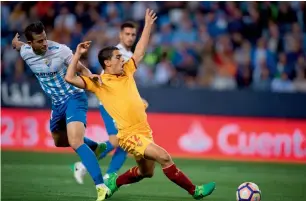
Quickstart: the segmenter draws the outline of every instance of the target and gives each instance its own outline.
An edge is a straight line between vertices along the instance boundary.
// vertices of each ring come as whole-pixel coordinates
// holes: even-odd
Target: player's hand
[[[81,43],[77,46],[77,48],[76,53],[81,55],[87,52],[90,46],[91,42],[92,41],[86,41]]]
[[[152,25],[155,21],[157,18],[156,14],[153,10],[147,9],[146,8],[145,23],[147,25]]]
[[[19,42],[20,38],[20,36],[17,32],[16,34],[12,41],[12,45],[15,50],[16,48],[16,43]]]
[[[101,76],[96,74],[93,74],[88,77],[93,81],[97,83],[101,86],[102,86],[102,81]]]

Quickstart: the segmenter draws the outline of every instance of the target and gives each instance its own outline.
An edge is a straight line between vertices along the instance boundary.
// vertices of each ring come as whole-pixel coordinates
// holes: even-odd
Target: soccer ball
[[[251,182],[243,182],[238,188],[236,192],[236,200],[239,201],[260,201],[261,199],[261,192],[256,184]]]

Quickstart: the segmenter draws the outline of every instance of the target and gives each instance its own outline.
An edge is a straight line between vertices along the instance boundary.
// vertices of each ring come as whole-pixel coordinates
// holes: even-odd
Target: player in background
[[[104,176],[104,180],[107,180],[109,178],[109,174],[118,172],[118,171],[123,165],[125,161],[128,153],[124,151],[118,144],[118,140],[116,136],[118,132],[115,123],[113,119],[107,112],[101,102],[100,103],[99,109],[105,125],[107,132],[109,136],[109,140],[106,142],[107,146],[106,150],[101,154],[99,159],[103,158],[110,152],[116,148],[108,169]],[[121,25],[121,30],[119,36],[120,43],[116,45],[122,55],[125,62],[129,60],[132,57],[133,53],[131,50],[135,42],[136,38],[136,26],[131,22],[126,22]],[[82,162],[76,162],[74,165],[74,176],[78,184],[84,184],[84,177],[86,174],[86,169]],[[145,107],[149,107],[147,101],[143,99]]]
[[[140,39],[136,46],[135,52],[130,60],[125,63],[121,53],[117,47],[112,46],[104,48],[98,54],[99,61],[104,70],[104,74],[95,79],[85,76],[75,76],[76,69],[76,65],[82,54],[86,52],[90,46],[90,42],[86,42],[79,44],[76,52],[66,74],[66,81],[80,88],[86,89],[94,93],[103,104],[107,111],[115,120],[119,131],[117,135],[119,142],[119,146],[128,152],[134,155],[137,163],[137,165],[118,177],[116,173],[110,174],[110,178],[105,182],[112,192],[109,198],[120,186],[137,182],[143,179],[152,177],[154,172],[155,162],[160,164],[167,178],[185,190],[196,199],[200,199],[209,195],[214,191],[215,187],[214,182],[198,186],[194,185],[182,171],[177,168],[168,152],[161,147],[154,143],[151,129],[147,119],[147,115],[135,82],[134,74],[137,69],[137,65],[142,59],[144,55],[149,41],[150,33],[156,17],[155,13],[151,10],[147,9],[145,19],[145,25]]]
[[[86,113],[88,108],[87,97],[83,89],[78,88],[66,82],[64,78],[66,74],[68,66],[72,60],[73,56],[72,52],[67,46],[47,39],[44,26],[41,22],[35,22],[26,27],[24,34],[27,40],[27,44],[19,40],[18,32],[12,41],[13,48],[20,52],[21,57],[25,61],[37,78],[43,90],[52,100],[52,108],[50,122],[50,128],[54,142],[56,147],[71,147],[79,156],[81,160],[86,167],[96,186],[98,196],[97,201],[104,200],[109,190],[104,183],[100,167],[98,163],[97,158],[106,148],[105,144],[99,144],[85,137]],[[76,67],[78,73],[90,77],[94,77],[88,69],[79,62]]]

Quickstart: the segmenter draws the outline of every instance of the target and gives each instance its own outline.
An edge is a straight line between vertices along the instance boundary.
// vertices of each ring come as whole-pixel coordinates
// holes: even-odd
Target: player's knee
[[[171,164],[172,164],[172,159],[168,152],[164,150],[160,152],[158,158],[159,163],[164,166],[164,165]]]
[[[145,178],[152,178],[154,175],[154,170],[150,171],[147,172],[143,173],[142,172],[142,176]]]
[[[85,128],[83,123],[81,122],[71,122],[67,124],[67,131],[68,139],[70,147],[71,147],[75,150],[81,146],[83,143],[84,145],[84,138]]]
[[[110,135],[109,137],[109,141],[113,146],[114,147],[118,147],[119,145],[118,139],[116,135]]]
[[[74,149],[75,150],[79,148],[83,143],[84,145],[84,141],[81,139],[70,139],[69,142],[70,147]]]
[[[141,175],[145,178],[152,178],[154,176],[154,172],[155,166],[154,164],[151,168],[147,168],[146,170],[140,172]]]

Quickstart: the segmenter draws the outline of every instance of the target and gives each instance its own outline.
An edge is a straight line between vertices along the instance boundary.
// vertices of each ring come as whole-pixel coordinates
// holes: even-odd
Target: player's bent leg
[[[155,165],[155,161],[149,160],[142,158],[138,160],[136,160],[137,164],[137,165],[118,177],[116,180],[116,185],[118,188],[124,185],[138,182],[144,178],[149,178],[153,177],[154,173]]]
[[[54,131],[51,133],[54,141],[55,146],[58,147],[70,147],[66,130],[56,130],[58,131]],[[84,143],[88,145],[92,151],[94,151],[96,155],[100,155],[106,148],[106,144],[105,143],[101,143],[99,144],[95,142],[88,138],[84,137]]]
[[[163,149],[163,148],[152,142],[152,143],[149,144],[144,151],[144,157],[147,159],[155,161],[159,163],[162,167],[163,168],[171,166],[173,164],[174,164],[172,159],[171,157],[166,150]]]
[[[53,140],[54,138],[54,143],[56,147],[69,147],[70,145],[68,140],[66,124],[66,120],[64,116],[63,111],[60,112],[54,108],[53,109],[51,113],[50,125],[50,129],[52,134]],[[95,153],[99,155],[105,148],[99,152],[98,151],[100,147],[99,146],[96,142],[88,138],[84,137],[84,143],[88,145],[91,149],[91,150],[95,151]]]
[[[109,190],[104,184],[100,167],[99,166],[98,162],[94,153],[84,142],[83,139],[85,131],[84,122],[75,121],[73,122],[69,122],[67,125],[67,130],[68,138],[70,146],[74,149],[79,156],[82,162],[88,171],[94,182],[96,186],[98,194],[98,201],[103,200],[104,200]]]
[[[168,152],[161,147],[152,142],[152,143],[148,145],[144,152],[144,157],[148,159],[157,161],[161,166],[162,166],[164,174],[168,177],[167,178],[185,190],[196,199],[200,199],[209,195],[214,191],[215,187],[215,183],[213,182],[212,182],[199,186],[194,185],[190,180],[182,171],[177,168]]]
[[[143,176],[145,178],[150,178],[154,176],[155,165],[155,161],[151,160],[143,159],[145,158],[141,158],[138,160],[136,160],[138,167],[138,174]]]
[[[59,131],[54,131],[53,130],[52,135],[54,142],[55,146],[58,147],[68,147],[70,146],[67,135],[66,131],[65,131],[57,130]]]
[[[119,145],[118,139],[116,135],[117,134],[113,134],[109,135],[109,141],[112,145],[114,147],[118,147]]]
[[[84,137],[84,143],[93,151],[95,151],[97,149],[98,145],[98,143],[86,137]]]
[[[69,143],[66,130],[66,124],[64,116],[64,111],[63,111],[58,108],[55,107],[55,105],[52,109],[51,113],[50,122],[50,130],[54,141],[54,145],[57,147],[68,147],[70,146]]]
[[[101,159],[104,157],[110,152],[114,149],[114,145],[116,148],[118,145],[118,140],[115,135],[111,135],[109,141],[95,145],[93,141],[92,141],[88,138],[84,137],[84,143],[88,145],[94,152],[99,161]],[[119,154],[115,152],[115,154],[111,162],[110,168],[108,169],[107,174],[104,175],[103,179],[105,180],[109,178],[108,172],[109,173],[116,172],[120,169],[126,158],[126,154],[124,155],[119,153]],[[74,176],[77,182],[77,183],[82,184],[84,183],[84,178],[87,172],[87,170],[81,161],[75,163],[71,166],[74,172]],[[114,159],[115,156],[115,161]]]
[[[84,178],[87,172],[87,170],[83,163],[81,161],[77,161],[79,162],[76,162],[71,166],[74,173],[74,177],[77,183],[79,184],[83,184],[84,182]],[[94,152],[96,157],[97,157],[103,152],[106,150],[106,143],[100,143],[96,148],[97,149],[93,150]],[[84,143],[86,144],[88,143],[85,143],[86,138],[84,138]]]
[[[85,128],[83,123],[81,122],[75,121],[67,124],[67,134],[70,146],[75,150],[79,148],[80,146],[84,144],[83,135],[84,137],[85,132]]]
[[[117,147],[113,155],[108,169],[106,173],[107,173],[104,177],[104,179],[108,179],[107,178],[109,174],[118,172],[123,165],[126,160],[127,156],[127,152],[122,149],[121,147]]]
[[[115,134],[113,135],[109,135],[109,140],[105,142],[106,144],[106,149],[100,154],[99,159],[99,160],[104,158],[106,155],[112,151],[117,147],[118,147],[118,140]]]
[[[132,168],[124,173],[118,177],[117,174],[113,173],[109,175],[109,179],[106,182],[107,186],[109,187],[112,193],[112,194],[117,191],[120,186],[138,182],[144,178],[147,177],[152,177],[154,172],[154,161],[147,160],[143,158],[145,148],[152,142],[152,140],[151,136],[139,135],[135,134],[137,135],[132,135],[127,138],[121,139],[119,140],[119,144],[121,148],[126,150],[130,153],[134,155],[138,164],[138,166]]]
[[[137,160],[136,159],[137,164],[138,165],[129,169],[129,170],[122,174],[118,177],[116,173],[109,174],[109,178],[106,182],[107,186],[108,186],[112,193],[109,197],[113,195],[121,186],[138,182],[145,178],[149,178],[153,177],[154,173],[155,165],[155,161],[149,160],[143,159],[145,158],[141,158]]]
[[[117,146],[119,146],[118,139],[116,136],[117,135],[110,135],[109,138],[109,142],[113,145],[111,146],[116,147],[116,149],[112,157],[111,161],[109,165],[109,167],[104,177],[105,180],[109,178],[109,174],[118,172],[119,170],[123,165],[126,160],[127,156],[127,152],[125,151],[120,147]]]
[[[76,162],[71,166],[74,173],[74,175],[75,179],[78,184],[83,184],[84,182],[84,178],[87,172],[87,170],[86,168],[81,161],[77,161],[79,162]],[[106,150],[106,143],[101,143],[94,147],[90,147],[88,144],[89,143],[93,144],[87,140],[89,139],[89,138],[84,137],[84,143],[88,145],[92,151],[94,151],[95,154],[97,158],[101,155],[100,154]],[[87,143],[85,142],[87,141]]]

